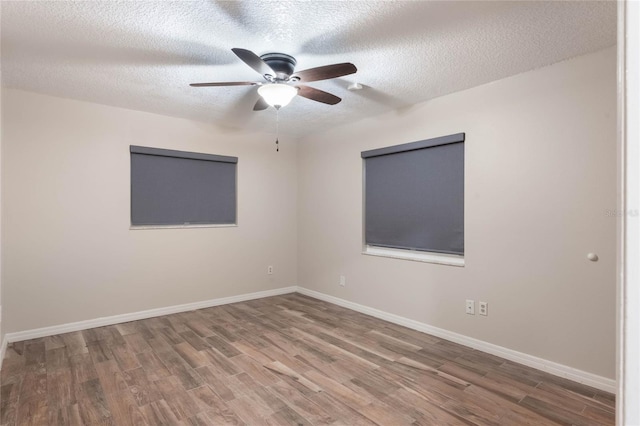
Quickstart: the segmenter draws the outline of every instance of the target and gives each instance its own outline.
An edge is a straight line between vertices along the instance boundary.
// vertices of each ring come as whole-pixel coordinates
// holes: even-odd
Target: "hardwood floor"
[[[469,424],[490,425],[614,425],[614,402],[613,395],[415,331],[298,294],[291,294],[14,343],[8,349],[1,373],[0,425],[223,425],[228,424],[267,425],[456,425]]]

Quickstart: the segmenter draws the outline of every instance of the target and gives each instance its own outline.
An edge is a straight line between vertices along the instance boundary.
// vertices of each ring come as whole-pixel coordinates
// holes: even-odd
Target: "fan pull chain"
[[[276,151],[279,152],[279,108],[276,109],[277,114],[276,127],[276,142],[275,140],[276,146]]]

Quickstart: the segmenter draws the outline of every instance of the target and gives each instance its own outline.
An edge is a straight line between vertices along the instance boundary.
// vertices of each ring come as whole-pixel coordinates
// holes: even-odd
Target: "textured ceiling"
[[[161,2],[134,1],[74,2],[69,1],[5,2],[1,3],[2,77],[5,86],[71,98],[260,131],[274,129],[275,110],[251,111],[257,98],[256,87],[191,88],[189,82],[261,80],[260,76],[236,57],[229,49],[240,46],[260,54],[277,51],[295,55],[299,70],[339,62],[352,62],[359,68],[356,75],[308,84],[344,98],[339,105],[329,106],[298,97],[281,110],[281,131],[296,136],[399,108],[597,50],[616,44],[616,2],[498,2],[376,1],[340,2],[318,1],[197,1]],[[351,92],[345,88],[354,81],[364,85],[363,91]]]

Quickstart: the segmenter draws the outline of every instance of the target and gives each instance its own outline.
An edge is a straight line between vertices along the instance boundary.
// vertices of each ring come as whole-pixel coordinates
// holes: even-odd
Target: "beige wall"
[[[296,285],[296,145],[283,136],[280,152],[276,153],[273,135],[227,133],[213,126],[186,120],[5,89],[2,94],[4,111],[2,174],[3,257],[4,331],[12,332],[167,306]],[[226,228],[155,230],[129,230],[129,144],[238,156],[239,226]],[[275,267],[274,275],[266,275],[268,264]]]
[[[403,110],[310,136],[298,146],[298,211],[299,285],[428,324],[610,378],[615,378],[615,218],[607,217],[605,210],[616,207],[616,52],[613,48],[454,94]],[[362,255],[362,172],[360,151],[465,131],[465,200],[466,266],[462,268]],[[464,314],[464,299],[489,302],[489,317],[471,316]],[[338,274],[346,274],[347,287],[338,287]],[[600,255],[598,263],[587,261],[589,251]]]
[[[237,134],[197,122],[11,90],[3,89],[2,189],[3,333],[295,285],[299,285],[613,379],[615,359],[615,219],[606,216],[606,209],[615,209],[615,49],[595,53],[306,138],[298,146],[284,139],[280,153],[275,152],[271,134]],[[466,132],[466,267],[460,268],[362,255],[362,184],[360,151],[458,132]],[[129,144],[239,156],[239,228],[129,231]],[[489,317],[464,315],[464,299],[489,301]],[[586,254],[593,251],[601,256],[598,263],[588,262]],[[338,287],[338,274],[347,276],[347,288]],[[266,276],[266,266],[275,265],[275,275]]]

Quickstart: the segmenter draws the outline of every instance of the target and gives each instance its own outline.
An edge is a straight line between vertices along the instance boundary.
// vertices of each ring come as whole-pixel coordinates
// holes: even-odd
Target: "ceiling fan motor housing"
[[[260,56],[260,58],[276,72],[276,76],[274,76],[276,80],[281,80],[286,81],[293,74],[295,67],[297,63],[294,57],[283,53],[268,53]]]

